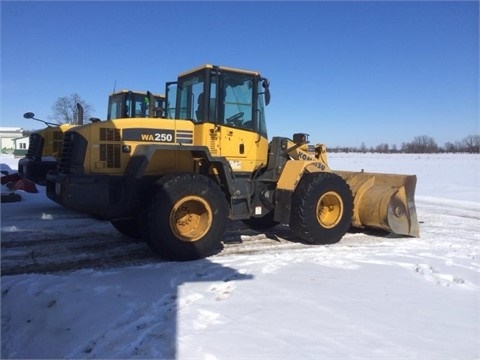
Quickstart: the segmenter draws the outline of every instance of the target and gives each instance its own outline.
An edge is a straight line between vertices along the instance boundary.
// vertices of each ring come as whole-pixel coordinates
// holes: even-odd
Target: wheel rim
[[[189,242],[193,242],[203,237],[207,233],[211,226],[213,218],[211,206],[202,198],[197,196],[187,196],[176,203],[170,214],[170,227],[178,238],[183,241]]]
[[[319,200],[317,204],[316,212],[318,221],[322,227],[327,228],[332,228],[336,226],[340,221],[342,217],[343,211],[343,202],[341,198],[338,193],[331,191],[322,195]]]

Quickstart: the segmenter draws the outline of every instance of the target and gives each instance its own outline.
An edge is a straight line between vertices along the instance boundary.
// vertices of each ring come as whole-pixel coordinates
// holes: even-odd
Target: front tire
[[[217,184],[207,177],[199,174],[183,174],[179,175],[170,175],[161,179],[156,183],[150,204],[146,224],[146,233],[149,246],[160,256],[169,260],[186,261],[204,258],[221,249],[221,241],[226,229],[228,208],[225,196]]]
[[[297,236],[308,243],[317,244],[332,244],[340,241],[350,227],[353,213],[353,198],[352,193],[348,185],[340,176],[330,173],[310,173],[303,176],[292,197],[292,202],[290,226]]]

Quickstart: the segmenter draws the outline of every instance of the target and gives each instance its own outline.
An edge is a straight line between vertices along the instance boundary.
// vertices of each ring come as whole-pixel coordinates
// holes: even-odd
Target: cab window
[[[122,107],[122,97],[117,95],[118,96],[110,96],[109,102],[109,106],[107,114],[107,120],[115,119],[123,117],[121,111]]]
[[[205,96],[203,92],[204,88],[204,79],[203,74],[199,73],[184,80],[178,82],[177,89],[177,104],[180,104],[176,110],[178,115],[176,117],[180,119],[185,119],[192,120],[196,122],[200,122],[205,121],[204,116]]]
[[[253,129],[253,79],[249,76],[238,74],[226,74],[224,82],[224,111],[223,122],[234,126]]]

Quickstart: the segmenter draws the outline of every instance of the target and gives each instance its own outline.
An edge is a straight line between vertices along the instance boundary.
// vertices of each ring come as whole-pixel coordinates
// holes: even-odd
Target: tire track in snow
[[[3,276],[30,273],[51,273],[73,271],[86,268],[105,269],[147,264],[160,262],[164,261],[153,253],[145,242],[136,242],[112,229],[106,228],[105,232],[101,231],[79,233],[67,236],[52,232],[51,235],[46,232],[20,231],[2,231],[2,237],[1,272]],[[232,223],[225,236],[223,243],[223,249],[219,255],[244,254],[259,253],[271,250],[278,251],[282,249],[304,247],[308,245],[285,240],[289,238],[295,239],[288,228],[279,227],[271,230],[266,235],[249,229],[246,225]]]
[[[112,231],[112,233],[85,233],[67,237],[53,234],[51,237],[44,234],[38,239],[20,240],[18,233],[2,233],[2,257],[1,268],[2,276],[29,273],[46,273],[72,271],[85,268],[111,268],[150,263],[159,261],[158,257],[154,255],[145,243],[135,242],[123,236]]]

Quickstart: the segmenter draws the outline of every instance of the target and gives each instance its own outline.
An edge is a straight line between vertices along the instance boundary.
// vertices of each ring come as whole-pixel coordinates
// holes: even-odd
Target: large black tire
[[[138,219],[135,218],[133,219],[117,220],[111,221],[112,226],[117,230],[124,235],[135,239],[139,239],[142,238],[142,233],[141,233],[139,224]]]
[[[189,261],[204,258],[221,250],[221,241],[226,230],[228,209],[225,196],[218,185],[206,176],[195,174],[166,175],[156,183],[154,189],[147,215],[145,232],[148,243],[152,250],[165,259],[179,261]]]
[[[332,244],[340,241],[351,225],[351,221],[353,213],[353,198],[352,193],[348,185],[340,176],[330,173],[311,173],[303,176],[292,197],[292,202],[290,226],[297,236],[308,243],[317,244]]]

